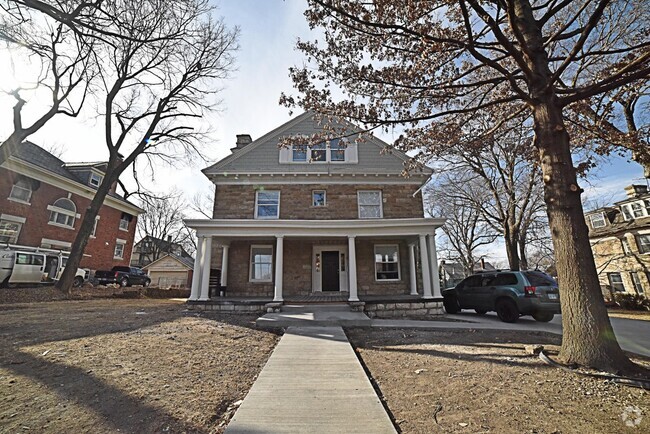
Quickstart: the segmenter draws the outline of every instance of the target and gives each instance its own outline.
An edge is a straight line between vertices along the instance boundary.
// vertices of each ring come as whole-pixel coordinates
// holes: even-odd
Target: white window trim
[[[370,220],[370,219],[383,218],[383,190],[358,190],[357,193],[358,217],[359,219]],[[363,193],[379,193],[379,207],[380,213],[379,217],[362,217],[361,212],[360,195]],[[370,205],[363,205],[366,206],[372,206]]]
[[[104,176],[100,174],[95,172],[91,172],[89,180],[89,185],[96,187],[99,187],[101,184],[104,178]],[[94,184],[93,181],[93,177],[96,177],[98,180],[97,184]]]
[[[258,194],[260,191],[259,189],[255,193],[254,219],[272,220],[279,219],[280,214],[281,198],[281,190],[264,190],[263,192],[269,193],[272,192],[277,192],[278,194],[277,215],[272,217],[273,216],[261,216],[263,217],[258,216]]]
[[[640,254],[650,254],[650,247],[648,247],[647,251],[643,251],[643,250],[642,246],[645,245],[650,246],[650,235],[648,234],[643,234],[639,233],[636,237],[636,241],[638,250]],[[648,242],[644,244],[640,242],[641,237],[647,238]]]
[[[14,183],[11,190],[8,198],[7,199],[12,201],[29,205],[31,205],[31,199],[33,192],[32,188],[28,188],[22,187],[17,185],[17,183]],[[19,198],[12,197],[14,190],[15,187],[17,187],[24,190],[29,190],[29,196],[27,201],[24,200]]]
[[[327,207],[327,194],[326,190],[322,189],[315,189],[317,190],[312,190],[312,195],[311,206],[314,208],[320,208]],[[322,192],[323,194],[323,205],[315,205],[314,202],[314,194],[318,192]]]
[[[272,245],[259,245],[255,244],[250,246],[249,257],[249,282],[254,283],[268,283],[273,281],[273,266],[275,258],[274,250]],[[271,279],[253,279],[253,250],[257,248],[265,248],[270,249],[271,253]]]
[[[127,242],[126,240],[120,239],[118,239],[120,238],[116,239],[116,243],[114,249],[114,254],[113,259],[118,259],[123,260],[124,258],[125,247]],[[115,253],[116,250],[118,245],[122,245],[122,256],[116,256]]]
[[[8,216],[4,214],[3,213],[1,217],[0,215],[0,222],[3,221],[14,224],[18,224],[18,230],[17,230],[15,235],[15,239],[13,242],[7,241],[8,244],[17,244],[21,232],[24,224],[24,218],[22,222],[15,219],[9,218],[4,218],[7,217],[14,217],[12,216]],[[3,244],[6,242],[2,242]]]
[[[72,225],[68,225],[59,223],[55,221],[51,221],[51,214],[48,221],[48,225],[52,225],[55,226],[69,229],[74,230],[74,224],[77,219],[81,218],[81,214],[72,211],[57,207],[53,205],[49,205],[45,208],[49,211],[54,212],[68,216],[74,218],[75,220]]]
[[[0,214],[0,219],[3,220],[11,221],[11,222],[24,224],[26,222],[26,218],[24,217],[17,216],[6,214]]]
[[[645,205],[643,202],[633,202],[629,204],[629,208],[634,219],[642,218],[647,215]],[[640,212],[640,215],[636,215],[637,212]],[[637,207],[639,208],[635,208],[635,204]]]
[[[399,244],[375,244],[373,248],[373,252],[374,274],[375,282],[379,283],[384,282],[396,282],[401,281],[401,261],[399,248]],[[377,279],[378,270],[377,272],[376,249],[378,247],[395,247],[397,255],[397,265],[398,279]]]
[[[635,292],[640,295],[644,294],[643,286],[638,272],[630,272],[631,278]]]
[[[96,232],[98,224],[99,219],[100,221],[100,216],[96,216],[92,232],[90,236],[90,238],[96,238]]]
[[[626,292],[625,284],[624,284],[622,276],[622,273],[618,272],[614,272],[610,273],[607,273],[608,283],[610,284],[612,291],[617,292]],[[621,284],[619,285],[623,288],[622,290],[618,290],[614,289],[614,283],[612,280],[612,275],[616,275],[620,278],[620,282],[614,282],[617,284]]]
[[[130,231],[129,230],[128,227],[130,223],[130,221],[122,218],[121,217],[118,226],[119,230],[126,232]],[[126,228],[123,228],[122,226],[122,222],[126,222]]]
[[[600,213],[596,213],[589,216],[590,221],[593,229],[597,229],[602,228],[607,226],[607,223],[603,212]],[[595,221],[601,222],[602,220],[602,225],[596,226]]]
[[[289,148],[289,159],[288,163],[293,164],[342,164],[346,163],[349,164],[347,153],[344,151],[351,145],[347,145],[343,149],[343,160],[332,160],[332,148],[329,139],[325,143],[325,160],[319,161],[311,160],[311,155],[313,148],[321,143],[313,145],[291,145]],[[293,159],[293,150],[300,148],[305,148],[306,156],[305,160],[299,160],[297,161]]]
[[[63,241],[51,239],[43,238],[41,240],[41,246],[43,246],[43,244],[51,245],[53,244],[63,246],[69,249],[72,245],[72,243],[70,242]]]

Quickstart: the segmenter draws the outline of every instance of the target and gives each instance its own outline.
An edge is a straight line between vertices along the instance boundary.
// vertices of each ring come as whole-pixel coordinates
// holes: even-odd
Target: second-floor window
[[[593,229],[601,228],[606,226],[606,222],[603,213],[597,213],[599,214],[594,214],[590,216],[590,218],[591,224]]]
[[[132,218],[132,216],[126,213],[122,213],[121,218],[119,224],[119,229],[124,231],[128,231],[129,227],[129,224]]]
[[[382,191],[358,191],[358,208],[359,218],[363,219],[376,218],[382,218],[383,213],[382,206]]]
[[[650,251],[650,235],[638,235],[637,238],[637,242],[638,248],[640,253],[649,253]]]
[[[31,198],[32,192],[32,188],[30,182],[26,180],[22,179],[16,182],[12,187],[9,197],[9,199],[22,202],[29,203]]]
[[[255,218],[260,219],[275,219],[279,218],[280,195],[280,191],[256,191]]]
[[[73,228],[76,216],[76,205],[69,199],[65,198],[61,198],[56,200],[53,205],[47,207],[50,212],[50,218],[49,222],[53,224]]]

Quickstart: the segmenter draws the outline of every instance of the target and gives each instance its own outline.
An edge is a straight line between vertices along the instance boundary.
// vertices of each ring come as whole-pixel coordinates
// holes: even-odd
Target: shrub
[[[623,293],[614,293],[614,300],[619,307],[623,309],[630,310],[650,310],[650,299],[649,299],[642,295],[637,294]]]

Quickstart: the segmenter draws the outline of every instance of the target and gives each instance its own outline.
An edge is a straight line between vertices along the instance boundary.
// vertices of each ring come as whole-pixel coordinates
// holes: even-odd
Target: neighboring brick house
[[[85,210],[89,205],[105,173],[106,163],[66,163],[33,143],[25,142],[17,150],[0,168],[0,244],[12,244],[65,250],[69,250],[76,236]],[[91,270],[111,268],[116,265],[129,265],[138,215],[143,211],[118,195],[113,185],[98,215],[93,233],[89,240],[80,266]]]
[[[267,298],[282,302],[286,297],[339,294],[354,302],[366,296],[419,295],[426,299],[440,298],[440,281],[435,274],[438,267],[435,245],[435,230],[445,222],[441,219],[424,218],[421,187],[429,178],[432,170],[425,168],[410,173],[409,177],[401,176],[409,157],[373,137],[365,138],[357,144],[353,135],[344,144],[336,139],[313,146],[278,147],[281,137],[311,135],[323,130],[308,111],[254,141],[247,135],[239,135],[232,154],[202,171],[216,186],[213,220],[186,220],[189,227],[196,229],[199,242],[190,300],[207,301],[210,297],[208,287],[211,272],[221,276],[221,284],[228,296]]]
[[[172,242],[172,235],[168,236],[166,240],[147,235],[135,243],[131,259],[131,266],[138,267],[143,267],[159,259],[168,254],[172,254],[184,259],[188,259],[193,262],[193,258],[184,248],[181,244]]]
[[[625,188],[628,197],[624,200],[616,203],[612,206],[604,207],[585,213],[586,218],[589,229],[589,236],[602,290],[605,297],[611,299],[615,292],[624,292],[648,296],[650,292],[650,194],[646,185],[632,185]]]

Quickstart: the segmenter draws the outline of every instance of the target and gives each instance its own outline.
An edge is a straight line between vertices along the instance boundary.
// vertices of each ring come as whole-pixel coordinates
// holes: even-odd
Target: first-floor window
[[[375,262],[376,280],[400,280],[399,267],[399,258],[398,245],[376,245],[374,250],[375,256]]]
[[[640,276],[638,272],[630,272],[631,275],[635,290],[638,294],[642,294],[644,293],[643,286],[641,282]]]
[[[114,258],[117,259],[123,259],[124,257],[124,253],[125,243],[123,242],[118,241],[115,246],[114,254]]]
[[[650,251],[650,235],[638,235],[637,239],[637,243],[638,247],[640,253],[649,253]]]
[[[312,206],[315,207],[322,207],[326,206],[326,194],[325,190],[314,190],[312,193]]]
[[[73,228],[77,216],[76,211],[76,205],[69,198],[61,198],[53,202],[55,203],[47,208],[50,210],[50,222],[55,224]]]
[[[251,246],[250,267],[250,281],[265,282],[272,282],[273,246]]]
[[[7,220],[0,220],[0,243],[17,244],[18,236],[20,232],[22,225],[21,223],[11,221]]]
[[[620,273],[608,273],[608,277],[611,287],[614,292],[625,292],[625,288],[623,283],[622,278]]]

